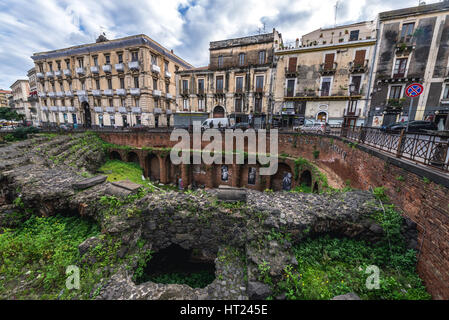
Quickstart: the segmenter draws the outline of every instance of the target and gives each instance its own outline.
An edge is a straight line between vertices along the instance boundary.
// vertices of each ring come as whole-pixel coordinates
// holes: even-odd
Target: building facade
[[[12,109],[16,111],[19,114],[24,116],[24,120],[28,120],[32,118],[31,116],[30,103],[28,99],[30,94],[30,88],[28,80],[17,80],[11,85],[12,95]]]
[[[179,108],[176,115],[180,123],[190,124],[193,119],[218,118],[227,117],[233,119],[236,123],[245,122],[253,124],[256,128],[265,127],[271,113],[273,87],[275,75],[275,69],[274,52],[282,42],[282,36],[274,28],[272,33],[263,34],[239,38],[210,42],[210,61],[208,67],[186,70],[177,72],[178,78],[178,90],[177,99]]]
[[[4,90],[0,89],[0,107],[9,107],[9,97],[11,96],[12,92],[9,90]]]
[[[274,101],[275,118],[279,120],[285,128],[301,124],[306,119],[326,122],[333,124],[361,125],[365,120],[365,112],[369,98],[368,91],[376,41],[376,25],[374,21],[364,22],[327,29],[318,29],[302,37],[301,43],[297,40],[295,45],[287,47],[282,46],[276,51],[277,65]]]
[[[428,120],[435,121],[438,125],[440,130],[449,129],[449,7],[449,1],[444,1],[439,3],[379,13],[379,40],[377,46],[376,66],[374,70],[375,80],[372,87],[372,96],[369,117],[369,124],[376,126],[387,125],[398,121],[413,120]],[[419,98],[415,98],[409,115],[411,99],[406,96],[405,89],[408,85],[415,82],[420,83],[424,86],[424,92]]]
[[[104,36],[100,36],[96,43],[77,46],[48,52],[36,53],[32,57],[35,63],[39,104],[39,117],[44,125],[55,126],[64,123],[81,125],[87,127],[123,127],[143,125],[153,127],[169,126],[173,124],[172,114],[175,109],[176,84],[174,75],[176,71],[191,68],[190,64],[145,35],[137,35],[109,41]]]

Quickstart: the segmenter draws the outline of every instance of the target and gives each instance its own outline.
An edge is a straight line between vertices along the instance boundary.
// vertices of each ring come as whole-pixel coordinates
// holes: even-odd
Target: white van
[[[227,118],[212,118],[205,120],[202,125],[202,128],[205,130],[212,128],[218,129],[219,128],[229,128],[231,125],[230,120]]]

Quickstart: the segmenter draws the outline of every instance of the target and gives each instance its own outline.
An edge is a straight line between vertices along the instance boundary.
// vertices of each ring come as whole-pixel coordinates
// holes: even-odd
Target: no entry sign
[[[413,98],[420,96],[423,92],[424,91],[424,87],[421,84],[417,83],[413,83],[407,87],[405,92],[408,97]]]

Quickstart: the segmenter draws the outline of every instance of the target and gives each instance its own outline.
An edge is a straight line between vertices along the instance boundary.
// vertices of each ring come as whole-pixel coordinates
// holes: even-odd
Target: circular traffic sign
[[[417,83],[413,83],[407,87],[405,92],[408,97],[412,98],[420,96],[423,92],[424,91],[424,87],[421,84]]]

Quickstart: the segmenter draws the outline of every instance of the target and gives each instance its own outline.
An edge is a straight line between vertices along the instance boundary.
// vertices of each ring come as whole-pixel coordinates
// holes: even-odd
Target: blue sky
[[[274,27],[281,32],[285,42],[292,42],[302,35],[320,27],[331,26],[334,22],[334,10],[335,0],[202,0],[62,0],[0,0],[0,88],[7,89],[18,79],[26,79],[27,71],[34,65],[30,57],[33,53],[93,42],[102,31],[110,39],[144,33],[196,66],[208,65],[208,46],[210,41],[255,34],[264,24],[267,32],[271,31]],[[342,24],[375,18],[377,12],[401,8],[418,4],[418,0],[340,0],[337,23]],[[426,3],[438,2],[434,0]]]

